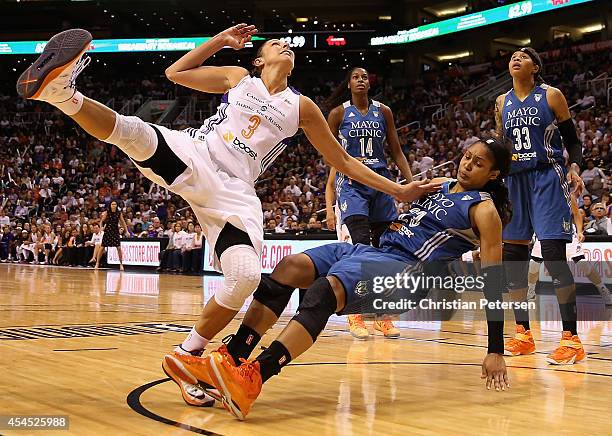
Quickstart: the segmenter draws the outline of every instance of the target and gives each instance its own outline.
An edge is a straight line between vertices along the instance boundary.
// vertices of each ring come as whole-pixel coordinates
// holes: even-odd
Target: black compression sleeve
[[[489,304],[486,306],[486,313],[488,332],[488,353],[495,353],[504,354],[504,349],[503,333],[504,327],[504,311],[500,305],[503,300],[502,294],[503,284],[503,269],[502,265],[494,265],[483,269],[484,283],[483,293]]]
[[[562,137],[565,146],[568,152],[570,164],[575,163],[580,166],[582,163],[582,149],[581,145],[577,136],[575,127],[571,118],[570,118],[558,124],[558,127]]]

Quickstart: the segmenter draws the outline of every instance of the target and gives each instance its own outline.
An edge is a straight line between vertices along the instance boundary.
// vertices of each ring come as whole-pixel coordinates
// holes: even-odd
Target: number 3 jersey
[[[473,230],[469,214],[470,207],[478,203],[492,199],[488,193],[479,191],[468,191],[453,193],[449,192],[457,181],[451,180],[443,184],[441,191],[428,195],[412,203],[412,207],[408,213],[400,215],[381,236],[380,247],[392,247],[401,251],[415,261],[442,261],[460,258],[462,254],[475,248],[479,243],[479,239]]]
[[[372,100],[367,112],[364,116],[349,100],[343,104],[344,110],[344,114],[343,119],[339,127],[339,140],[350,156],[360,159],[366,165],[372,169],[387,168],[387,162],[384,153],[384,143],[386,136],[386,125],[384,116],[381,110],[381,104],[377,101]]]
[[[245,76],[239,83],[223,95],[216,114],[207,119],[199,129],[186,129],[191,136],[207,142],[211,158],[224,170],[231,175],[252,184],[283,151],[286,146],[284,140],[295,135],[299,127],[299,93],[290,87],[271,96],[261,78]]]
[[[544,164],[552,164],[557,163],[563,165],[564,161],[561,138],[555,122],[555,116],[547,101],[546,96],[548,85],[542,84],[536,86],[528,96],[521,102],[512,89],[506,94],[503,104],[502,115],[503,134],[513,142],[512,164],[510,174],[516,173],[540,167]]]

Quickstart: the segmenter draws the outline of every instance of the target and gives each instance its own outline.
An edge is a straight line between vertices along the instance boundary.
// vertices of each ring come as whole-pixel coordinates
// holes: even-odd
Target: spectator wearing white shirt
[[[91,264],[95,262],[95,269],[98,269],[99,267],[100,260],[104,251],[104,247],[102,247],[102,242],[103,234],[98,223],[92,225],[93,231],[90,241],[85,242],[85,246],[93,246],[94,248],[93,254],[91,258],[88,263]]]
[[[293,176],[290,180],[289,184],[286,188],[285,186],[284,192],[291,195],[295,197],[299,197],[302,193],[301,189],[296,185],[296,181],[294,177]]]
[[[7,215],[6,217],[5,211],[1,208],[0,209],[0,228],[4,228],[6,226],[10,225],[10,219]]]
[[[195,236],[196,238],[195,226],[193,222],[189,222],[187,226],[187,233],[184,237],[184,242],[182,250],[182,272],[186,273],[191,271],[192,267],[193,250],[195,246]]]
[[[179,272],[182,265],[183,252],[185,249],[188,237],[188,233],[184,230],[182,228],[180,224],[178,224],[179,229],[178,233],[175,226],[175,231],[173,236],[173,240],[174,250],[172,253],[171,264],[171,272]]]

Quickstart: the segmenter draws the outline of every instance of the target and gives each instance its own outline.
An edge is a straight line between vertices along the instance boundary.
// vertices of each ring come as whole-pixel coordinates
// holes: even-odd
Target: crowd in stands
[[[9,94],[0,97],[0,260],[24,261],[83,266],[90,264],[98,237],[100,216],[112,199],[118,200],[128,229],[120,228],[123,236],[143,238],[169,237],[169,244],[163,255],[161,268],[171,271],[196,271],[201,258],[202,235],[196,219],[184,200],[152,183],[142,176],[127,157],[114,146],[95,140],[58,112],[41,112],[49,107],[19,99]],[[455,176],[462,151],[480,136],[495,128],[492,102],[459,102],[461,94],[476,84],[493,78],[507,67],[507,60],[494,59],[484,72],[472,75],[457,68],[425,74],[417,81],[401,88],[389,86],[381,81],[373,84],[372,94],[392,108],[400,134],[400,142],[408,158],[413,174],[419,177]],[[568,56],[562,49],[572,50],[567,41],[561,41],[557,57],[547,57],[545,75],[546,81],[562,90],[571,106],[585,158],[582,174],[586,187],[585,196],[579,200],[587,219],[597,220],[601,210],[592,205],[603,204],[605,217],[612,216],[612,205],[610,201],[612,158],[612,112],[608,109],[605,90],[586,85],[589,80],[605,73],[612,75],[611,52],[578,53]],[[258,180],[255,187],[262,203],[265,231],[271,233],[303,233],[326,232],[324,193],[327,169],[320,156],[301,133],[290,139],[284,153]],[[129,101],[141,102],[150,96],[162,98],[170,92],[172,86],[147,78],[114,82],[112,88],[86,80],[83,85],[102,102],[114,99],[117,110]],[[307,94],[321,106],[336,83],[320,82],[309,87]],[[451,108],[434,116],[426,108],[432,105],[444,105],[451,102]],[[392,174],[399,179],[399,170],[391,164]],[[405,211],[409,205],[398,204],[398,211]],[[401,127],[409,123],[415,126]]]

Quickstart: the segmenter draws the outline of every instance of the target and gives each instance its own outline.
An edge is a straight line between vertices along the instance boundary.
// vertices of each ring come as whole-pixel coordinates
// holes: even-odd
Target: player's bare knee
[[[284,285],[305,288],[309,286],[315,278],[314,265],[312,261],[307,255],[301,253],[284,257],[277,265],[271,275],[271,278]]]

